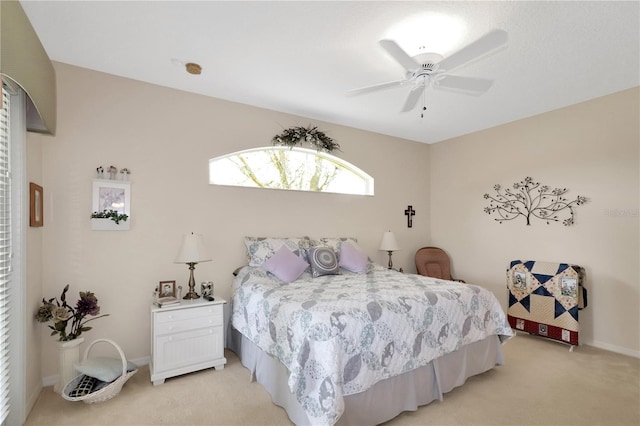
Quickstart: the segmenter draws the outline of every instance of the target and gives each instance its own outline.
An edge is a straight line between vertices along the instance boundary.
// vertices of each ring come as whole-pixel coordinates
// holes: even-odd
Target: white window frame
[[[264,146],[235,152],[213,158],[209,160],[209,183],[213,185],[234,186],[256,188],[256,186],[244,185],[239,185],[228,183],[221,183],[214,180],[212,165],[217,161],[244,154],[266,151],[281,151],[298,152],[307,155],[312,155],[320,158],[326,161],[336,164],[342,169],[347,171],[363,180],[363,192],[354,193],[350,192],[334,191],[319,191],[317,192],[335,193],[340,194],[374,196],[374,178],[356,166],[340,158],[328,153],[306,148],[298,147],[276,146]],[[274,189],[293,190],[300,191],[300,189],[276,188],[264,188],[267,189]],[[306,191],[310,193],[316,191]]]

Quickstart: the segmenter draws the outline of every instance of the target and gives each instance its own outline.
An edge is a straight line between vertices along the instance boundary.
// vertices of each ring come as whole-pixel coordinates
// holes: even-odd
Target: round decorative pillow
[[[312,276],[317,277],[325,275],[335,275],[340,273],[340,269],[335,251],[328,247],[314,247],[308,250],[308,258],[311,268]]]

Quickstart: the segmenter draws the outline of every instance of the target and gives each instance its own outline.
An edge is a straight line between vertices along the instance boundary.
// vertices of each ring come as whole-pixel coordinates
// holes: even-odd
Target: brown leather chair
[[[441,249],[437,247],[423,247],[418,250],[415,255],[415,261],[418,274],[445,280],[464,282],[463,280],[456,279],[451,276],[450,260],[448,255]]]

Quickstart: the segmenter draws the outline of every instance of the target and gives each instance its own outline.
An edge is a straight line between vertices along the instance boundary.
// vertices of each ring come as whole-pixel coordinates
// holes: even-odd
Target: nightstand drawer
[[[155,326],[155,333],[158,335],[163,335],[169,333],[173,333],[182,331],[186,331],[198,329],[206,327],[222,326],[222,318],[219,314],[214,316],[211,316],[178,320],[172,320],[169,322],[158,322]]]
[[[222,317],[222,307],[221,303],[216,305],[211,305],[191,308],[170,310],[163,312],[157,312],[155,316],[155,322],[159,324],[164,323],[187,320],[191,319],[211,317],[219,320],[221,325]]]
[[[157,353],[154,366],[157,372],[161,372],[174,369],[205,363],[213,359],[218,359],[223,357],[224,348],[223,346],[222,331],[220,327],[217,328],[201,329],[175,334],[160,336],[156,339]]]

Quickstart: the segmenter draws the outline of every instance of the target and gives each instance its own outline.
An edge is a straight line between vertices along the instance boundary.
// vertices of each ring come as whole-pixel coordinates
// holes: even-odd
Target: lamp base
[[[197,299],[201,297],[194,291],[190,291],[182,298],[188,300],[193,299]]]
[[[393,269],[392,256],[392,252],[390,249],[388,252],[389,260],[388,265],[388,269]]]
[[[195,288],[195,281],[194,276],[195,262],[191,263],[188,263],[190,272],[190,276],[188,286],[189,286],[189,290],[183,298],[183,299],[188,300],[197,299],[201,297],[196,293]]]

